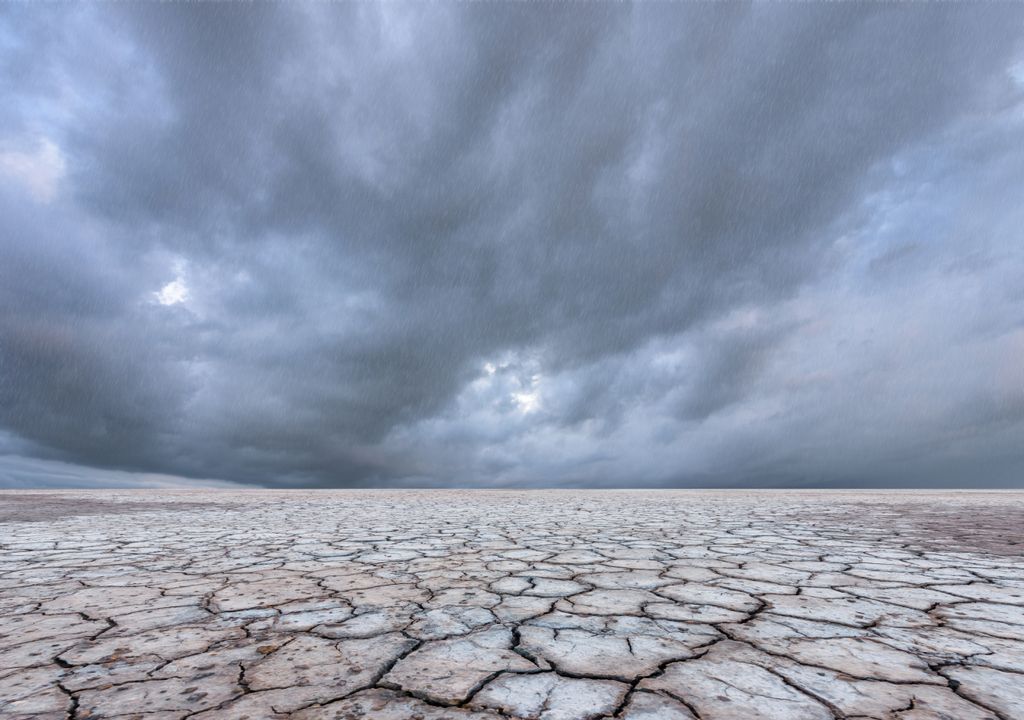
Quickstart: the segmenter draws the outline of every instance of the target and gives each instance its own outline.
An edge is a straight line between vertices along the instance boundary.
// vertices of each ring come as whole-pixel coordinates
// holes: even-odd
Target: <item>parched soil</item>
[[[0,492],[0,718],[276,719],[483,720],[815,720],[819,719],[1006,720],[1024,717],[1024,493],[997,492],[395,491],[27,492]]]

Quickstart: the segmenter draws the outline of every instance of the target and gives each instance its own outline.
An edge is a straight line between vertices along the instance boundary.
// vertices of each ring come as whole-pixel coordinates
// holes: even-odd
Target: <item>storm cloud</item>
[[[1024,9],[1010,4],[210,3],[10,5],[0,13],[0,484],[82,484],[215,481],[278,486],[1012,486],[1024,480]]]

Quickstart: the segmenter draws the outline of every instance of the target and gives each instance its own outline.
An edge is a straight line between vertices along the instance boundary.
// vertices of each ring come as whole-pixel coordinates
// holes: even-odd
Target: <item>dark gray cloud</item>
[[[7,453],[9,484],[77,465],[86,484],[153,474],[260,484],[307,485],[1019,484],[1024,463],[1024,249],[1019,192],[1024,183],[1024,12],[1012,5],[403,4],[162,4],[80,6],[11,4],[0,8],[0,361],[0,453]]]

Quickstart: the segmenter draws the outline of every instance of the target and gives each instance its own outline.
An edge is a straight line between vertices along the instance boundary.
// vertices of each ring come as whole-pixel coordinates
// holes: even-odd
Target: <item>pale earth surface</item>
[[[147,718],[459,720],[620,718],[624,720],[898,718],[902,720],[1024,718],[1024,493],[941,492],[449,491],[66,491],[0,492],[0,718]]]

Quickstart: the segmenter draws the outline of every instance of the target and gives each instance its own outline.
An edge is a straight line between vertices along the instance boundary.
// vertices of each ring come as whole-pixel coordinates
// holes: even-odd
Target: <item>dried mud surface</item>
[[[208,507],[207,503],[183,501],[152,501],[137,499],[128,500],[86,496],[66,497],[56,493],[21,493],[0,491],[0,523],[38,522],[59,520],[71,517],[89,515],[103,515],[157,511],[194,510]],[[222,503],[217,506],[223,509],[230,509],[231,503]]]
[[[971,720],[1024,718],[1024,493],[993,492],[389,491],[186,491],[0,491],[0,718],[72,718],[209,719],[554,720],[833,719]]]

